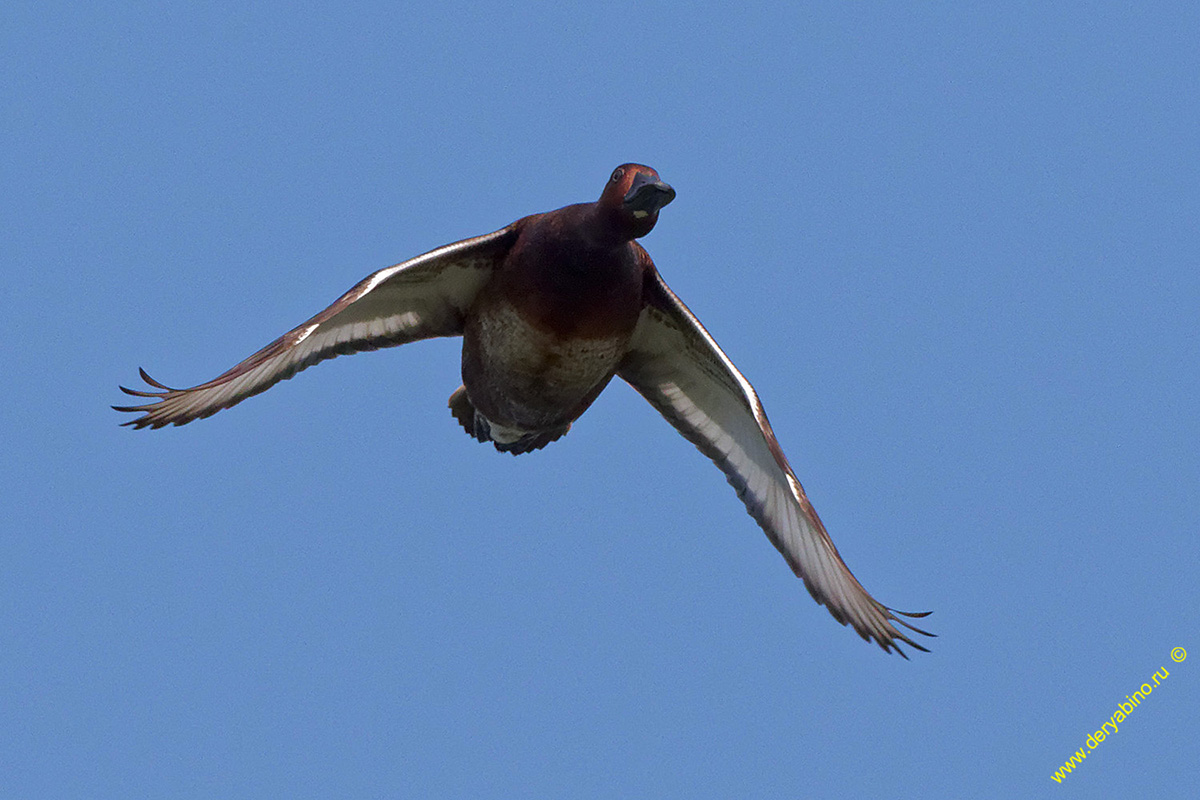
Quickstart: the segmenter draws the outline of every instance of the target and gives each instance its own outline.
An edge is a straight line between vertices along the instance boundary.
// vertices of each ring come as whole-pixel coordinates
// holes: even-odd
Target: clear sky
[[[6,324],[0,433],[0,797],[494,797],[1195,797],[1200,706],[1200,227],[1200,15],[1195,4],[938,4],[717,5],[572,3],[131,4],[12,3],[0,13],[1,286]],[[445,407],[459,380],[459,342],[445,339],[330,361],[208,420],[153,433],[119,428],[117,384],[136,385],[138,365],[172,386],[207,380],[322,308],[369,272],[528,214],[595,198],[614,165],[647,162],[679,192],[644,242],[663,274],[758,389],[781,442],[847,562],[874,596],[902,610],[931,610],[932,652],[905,661],[861,640],[813,602],[714,468],[628,387],[616,381],[563,441],[516,459],[469,440]],[[1157,670],[1170,673],[1094,751],[1085,742]],[[1058,783],[1050,776],[1081,747],[1088,757]]]

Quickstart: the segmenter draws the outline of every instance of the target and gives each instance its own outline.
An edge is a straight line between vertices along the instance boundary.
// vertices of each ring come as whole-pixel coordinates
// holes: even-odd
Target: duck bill
[[[635,177],[629,190],[625,195],[622,202],[624,208],[639,217],[653,214],[673,200],[676,193],[670,185],[648,175],[641,173]]]

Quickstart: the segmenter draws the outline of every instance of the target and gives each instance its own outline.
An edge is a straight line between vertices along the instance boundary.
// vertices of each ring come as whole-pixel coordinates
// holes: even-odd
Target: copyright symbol
[[[1187,653],[1185,649],[1181,647],[1174,647],[1171,652],[1171,659],[1176,662],[1181,662],[1185,660],[1187,656]]]

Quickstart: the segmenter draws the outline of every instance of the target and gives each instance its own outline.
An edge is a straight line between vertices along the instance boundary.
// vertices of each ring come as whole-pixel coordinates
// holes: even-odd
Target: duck
[[[788,462],[754,388],[680,298],[667,285],[639,240],[655,228],[661,210],[675,198],[676,191],[648,166],[630,162],[614,168],[597,200],[521,218],[497,231],[449,244],[369,275],[320,312],[213,379],[185,389],[170,388],[138,368],[147,389],[118,388],[149,403],[112,407],[117,411],[139,415],[123,424],[139,429],[183,425],[227,409],[328,358],[439,337],[462,336],[462,383],[449,397],[450,414],[469,436],[513,456],[534,452],[563,437],[615,376],[626,382],[722,471],[751,515],[818,603],[866,640],[908,658],[901,644],[929,652],[908,633],[934,636],[909,622],[930,612],[900,612],[877,601],[851,573]]]

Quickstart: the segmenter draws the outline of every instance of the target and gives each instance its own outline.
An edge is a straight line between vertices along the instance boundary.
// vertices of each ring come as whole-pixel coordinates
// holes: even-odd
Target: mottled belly
[[[476,406],[485,416],[497,423],[532,428],[548,427],[573,420],[586,408],[611,377],[627,348],[629,335],[589,338],[561,336],[529,324],[511,305],[497,305],[474,317],[465,331],[463,377],[469,395]]]

